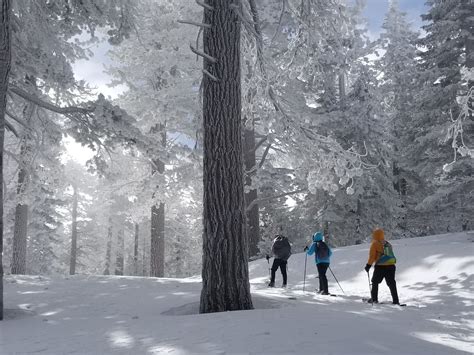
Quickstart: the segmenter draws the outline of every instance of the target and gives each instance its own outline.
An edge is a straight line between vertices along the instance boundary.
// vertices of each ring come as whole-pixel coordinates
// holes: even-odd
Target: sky
[[[385,15],[388,9],[389,0],[365,0],[367,5],[365,9],[364,14],[368,22],[368,27],[370,32],[375,35],[379,35],[384,19]],[[426,13],[427,7],[424,5],[427,0],[398,0],[399,6],[402,11],[406,12],[408,20],[410,21],[414,29],[421,28],[422,22],[420,15]]]
[[[106,67],[112,64],[111,59],[106,55],[111,46],[105,41],[94,45],[90,48],[95,55],[89,60],[81,60],[74,64],[74,71],[77,79],[85,80],[91,86],[97,88],[97,94],[99,92],[112,99],[116,98],[127,89],[124,85],[113,87],[109,86],[111,78],[106,72]],[[369,35],[371,39],[377,38],[380,32],[384,17],[388,9],[389,0],[365,0],[366,6],[364,13],[367,23]],[[426,0],[398,0],[400,9],[407,13],[407,17],[412,24],[413,28],[419,29],[422,24],[420,15],[426,12],[426,8],[424,4]],[[81,163],[85,162],[91,156],[91,152],[86,148],[79,145],[69,140],[66,144],[69,156]]]

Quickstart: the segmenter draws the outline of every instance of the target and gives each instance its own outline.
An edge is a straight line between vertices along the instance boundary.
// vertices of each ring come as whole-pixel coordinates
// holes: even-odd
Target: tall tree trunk
[[[27,203],[21,201],[23,199],[29,183],[29,174],[27,166],[31,165],[31,155],[32,151],[31,142],[31,135],[28,129],[26,129],[21,140],[20,157],[20,163],[18,175],[17,196],[20,201],[16,207],[15,214],[15,218],[13,242],[13,249],[12,266],[11,270],[12,274],[26,274],[26,269],[27,240],[28,226],[28,215],[29,207]],[[23,109],[23,118],[29,127],[36,108],[35,104],[28,102]],[[25,84],[33,90],[36,90],[36,79],[30,76],[25,76]]]
[[[123,225],[119,230],[117,234],[117,247],[116,262],[115,275],[124,275],[124,232]]]
[[[13,274],[25,274],[26,270],[26,260],[27,238],[28,207],[28,205],[24,203],[20,203],[16,205],[15,214],[15,218],[13,240],[13,250],[11,272]],[[25,168],[21,167],[19,170],[18,177],[17,196],[21,199],[26,187],[27,176],[27,172]],[[21,148],[22,152],[24,148],[23,143]]]
[[[164,277],[165,253],[165,206],[163,202],[158,205],[153,205],[151,211],[151,234],[150,257],[150,276],[155,277]],[[165,169],[164,162],[158,159],[154,159],[152,166],[152,175],[157,174],[163,174]],[[166,133],[165,124],[159,124],[157,127],[159,132],[161,132],[161,145],[166,148]]]
[[[71,244],[70,267],[70,275],[74,275],[76,267],[77,249],[77,213],[78,199],[77,190],[76,186],[73,186],[73,195],[72,218],[72,223]]]
[[[109,217],[108,222],[109,223],[107,239],[106,257],[104,275],[110,275],[111,262],[112,248],[112,242],[113,232],[112,219],[113,218]]]
[[[345,77],[345,71],[341,69],[339,73],[338,80],[339,93],[339,97],[340,107],[342,111],[345,107],[346,103],[346,96]]]
[[[257,190],[253,188],[249,190],[245,195],[245,199],[247,223],[247,233],[249,244],[249,257],[255,257],[258,253],[258,243],[260,238],[259,233],[259,209],[258,204],[253,202],[257,199]],[[252,129],[246,128],[244,131],[244,158],[246,175],[245,180],[245,186],[249,188],[252,183],[252,176],[255,175],[256,164],[255,137],[255,133],[252,126]],[[253,203],[254,203],[250,210],[246,209]]]
[[[164,260],[165,256],[164,247],[165,245],[164,240],[165,206],[163,202],[158,205],[153,205],[151,211],[151,234],[150,257],[150,276],[155,277],[164,277]],[[152,173],[164,173],[164,163],[159,160],[154,160],[154,165],[152,169]]]
[[[203,50],[209,57],[204,59],[203,98],[204,151],[203,172],[204,195],[203,200],[203,247],[202,286],[200,305],[200,313],[252,309],[248,270],[248,241],[246,235],[241,121],[240,40],[240,20],[236,12],[232,8],[232,2],[227,0],[206,0],[207,7],[204,11],[204,22],[211,26],[204,29],[203,42]],[[234,1],[234,5],[240,5],[241,1]]]
[[[139,238],[139,224],[135,222],[134,246],[134,263],[133,261],[134,269],[134,275],[137,276],[138,276],[138,258]]]
[[[1,182],[0,191],[0,320],[3,320],[3,310],[4,306],[3,297],[3,277],[4,273],[3,268],[3,194],[3,166],[4,144],[5,116],[7,101],[7,97],[8,81],[11,64],[10,30],[10,0],[1,0],[0,29],[0,184]]]

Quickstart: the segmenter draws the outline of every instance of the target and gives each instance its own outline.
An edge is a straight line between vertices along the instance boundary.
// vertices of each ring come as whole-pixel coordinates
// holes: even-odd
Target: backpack
[[[281,235],[277,235],[273,242],[272,249],[272,251],[276,258],[286,260],[284,261],[288,260],[291,255],[291,246],[287,237]]]
[[[325,242],[323,241],[319,241],[317,242],[316,243],[317,251],[316,256],[318,260],[323,260],[328,258],[329,256],[329,248]]]
[[[384,241],[383,249],[383,253],[379,259],[376,264],[392,265],[396,264],[396,258],[394,254],[392,246],[388,241]]]

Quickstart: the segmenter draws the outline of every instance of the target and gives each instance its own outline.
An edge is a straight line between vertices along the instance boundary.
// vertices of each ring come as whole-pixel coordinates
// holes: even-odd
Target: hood
[[[375,229],[372,233],[372,238],[380,242],[384,241],[384,233],[383,229],[377,228],[379,229]]]
[[[313,242],[322,241],[323,239],[323,234],[320,232],[316,232],[313,236]]]

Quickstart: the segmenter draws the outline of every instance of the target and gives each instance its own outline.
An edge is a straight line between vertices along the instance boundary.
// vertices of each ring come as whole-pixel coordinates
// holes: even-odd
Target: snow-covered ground
[[[128,353],[184,354],[249,353],[255,354],[296,353],[319,354],[439,354],[474,353],[474,233],[459,233],[393,241],[394,249],[397,256],[397,278],[400,300],[407,303],[408,307],[363,304],[360,299],[369,295],[367,275],[363,269],[367,260],[368,244],[335,249],[331,267],[344,290],[344,295],[329,272],[330,288],[339,297],[321,296],[314,294],[317,282],[313,259],[308,257],[306,287],[306,293],[302,291],[305,254],[293,254],[289,262],[289,289],[269,289],[265,287],[268,277],[268,265],[265,259],[250,263],[251,283],[255,310],[197,315],[201,284],[198,278],[178,279],[164,279],[131,277],[81,276],[54,278],[34,276],[6,277],[5,288],[6,321],[0,322],[0,353],[87,354]],[[379,300],[391,301],[388,288],[382,283]],[[277,283],[281,283],[281,275],[277,274]]]

